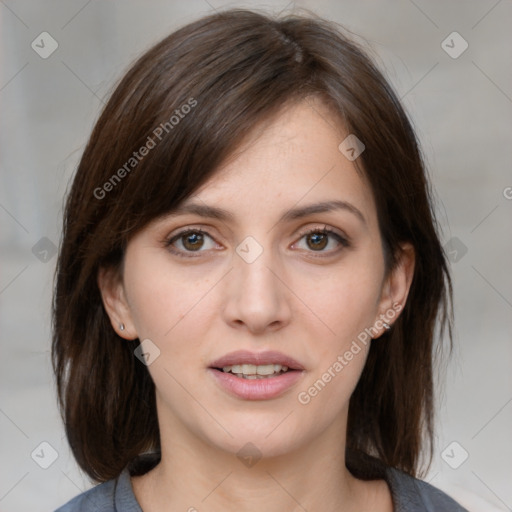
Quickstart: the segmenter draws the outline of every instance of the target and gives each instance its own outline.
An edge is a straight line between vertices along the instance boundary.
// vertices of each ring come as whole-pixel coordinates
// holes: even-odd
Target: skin
[[[163,461],[146,475],[131,479],[135,494],[145,512],[170,510],[251,511],[316,510],[393,511],[390,491],[384,480],[364,481],[354,478],[346,468],[344,456],[349,399],[363,370],[370,344],[360,344],[362,350],[305,406],[297,400],[298,393],[311,387],[361,333],[395,305],[405,305],[414,269],[414,254],[410,245],[404,245],[399,265],[390,273],[386,273],[375,204],[369,185],[337,148],[347,134],[319,100],[310,98],[282,111],[275,119],[258,132],[187,201],[221,207],[233,213],[234,220],[224,221],[188,214],[157,219],[134,236],[128,243],[122,277],[109,270],[100,271],[98,281],[113,328],[125,339],[151,339],[161,353],[148,368],[156,386]],[[278,350],[298,360],[306,368],[299,382],[281,396],[268,400],[245,400],[228,395],[214,380],[206,368],[216,359],[239,348],[253,351]],[[339,199],[359,209],[365,221],[346,208],[284,222],[278,222],[284,211],[308,204]],[[174,255],[164,243],[184,228],[200,228],[208,234],[194,246],[186,236],[175,241],[172,247],[186,256]],[[235,248],[249,235],[261,245],[263,253],[250,264],[238,255]],[[250,441],[263,457],[251,467],[244,466],[235,454]],[[348,247],[333,237],[303,236],[305,231],[327,227],[349,240]]]

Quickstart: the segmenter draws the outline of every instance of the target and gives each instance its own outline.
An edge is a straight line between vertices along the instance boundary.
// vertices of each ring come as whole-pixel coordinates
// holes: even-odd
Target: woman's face
[[[170,436],[236,453],[251,450],[265,457],[291,452],[323,439],[343,443],[349,400],[362,371],[371,342],[384,332],[383,320],[392,325],[406,297],[412,271],[412,258],[387,277],[375,205],[369,186],[338,147],[346,136],[322,103],[311,99],[286,110],[262,132],[182,205],[189,209],[157,220],[135,235],[127,246],[122,283],[100,277],[103,298],[115,329],[125,338],[145,340],[135,354],[145,359],[156,386],[158,411],[163,447]],[[118,323],[125,323],[125,331],[119,331]]]

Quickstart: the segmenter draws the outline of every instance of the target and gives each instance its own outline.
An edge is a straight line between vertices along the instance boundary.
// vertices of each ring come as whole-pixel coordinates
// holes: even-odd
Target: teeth
[[[257,367],[256,370],[258,375],[271,375],[280,371],[280,365],[276,365],[270,364],[268,365],[262,365]],[[277,367],[279,370],[274,369]]]
[[[283,365],[277,364],[258,365],[248,364],[243,364],[241,365],[223,366],[223,372],[229,372],[241,377],[252,379],[260,378],[288,371],[288,367]]]
[[[241,365],[241,370],[240,370],[236,373],[242,373],[246,375],[253,375],[257,373],[257,368],[255,365],[249,364],[245,364]]]

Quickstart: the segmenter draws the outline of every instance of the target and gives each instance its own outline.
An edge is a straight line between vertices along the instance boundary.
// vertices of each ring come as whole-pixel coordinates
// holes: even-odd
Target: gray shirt
[[[389,467],[386,471],[385,478],[391,490],[395,512],[468,512],[450,497],[438,489],[423,481],[415,478],[401,471]],[[98,485],[74,498],[55,512],[143,512],[134,495],[128,469],[125,469],[117,478]]]

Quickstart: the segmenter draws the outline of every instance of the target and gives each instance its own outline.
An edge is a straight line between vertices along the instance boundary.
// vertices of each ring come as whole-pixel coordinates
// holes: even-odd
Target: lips
[[[267,400],[277,398],[284,394],[298,384],[305,376],[304,366],[291,357],[276,351],[254,352],[239,350],[228,354],[214,361],[208,369],[208,373],[216,384],[225,392],[239,399],[248,400]],[[281,365],[273,368],[274,373],[270,375],[271,365]],[[284,371],[274,372],[282,367],[286,367]],[[258,375],[254,375],[256,368]],[[234,369],[235,374],[231,373]]]
[[[276,351],[254,352],[241,350],[229,353],[210,364],[210,368],[222,370],[226,366],[249,364],[258,366],[262,365],[275,364],[288,367],[289,370],[304,370],[304,367],[297,361],[291,357],[282,353]]]

